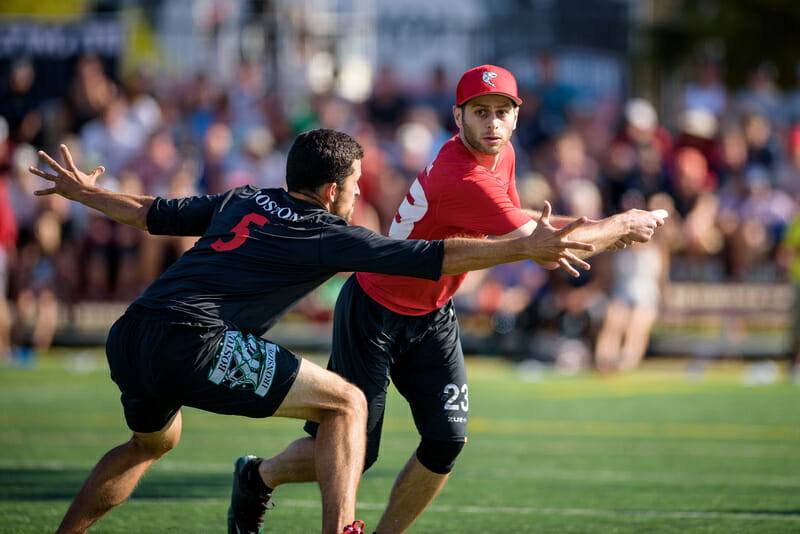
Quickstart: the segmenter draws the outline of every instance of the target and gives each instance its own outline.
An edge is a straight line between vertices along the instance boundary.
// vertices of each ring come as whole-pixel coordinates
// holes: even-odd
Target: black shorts
[[[106,351],[112,378],[120,389],[127,424],[133,431],[145,433],[162,429],[182,406],[190,406],[211,412],[260,418],[272,415],[282,402],[295,380],[301,359],[290,351],[256,336],[226,329],[186,323],[171,323],[136,312],[126,312],[112,327],[107,338]]]
[[[409,403],[416,427],[421,437],[445,441],[465,441],[468,415],[468,391],[466,371],[459,335],[458,322],[451,302],[439,309],[423,316],[406,316],[390,311],[373,300],[365,293],[353,274],[346,282],[340,292],[335,308],[332,352],[328,368],[357,385],[365,394],[368,403],[367,446],[367,459],[374,461],[378,454],[387,390],[391,378],[398,390]],[[315,436],[316,423],[306,423],[306,431]]]

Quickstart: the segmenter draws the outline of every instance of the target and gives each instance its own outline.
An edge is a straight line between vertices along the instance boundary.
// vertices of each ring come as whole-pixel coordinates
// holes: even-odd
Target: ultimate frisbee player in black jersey
[[[312,420],[320,423],[315,444],[315,480],[319,481],[323,504],[322,533],[361,532],[362,521],[354,521],[356,493],[365,454],[366,405],[362,391],[335,375],[260,337],[302,297],[341,270],[405,275],[435,280],[441,276],[527,258],[571,268],[569,262],[589,268],[569,250],[590,250],[592,246],[568,241],[566,236],[586,219],[557,231],[545,221],[530,238],[499,242],[463,239],[431,241],[390,239],[349,223],[358,189],[363,149],[345,133],[317,129],[297,137],[287,160],[287,190],[240,187],[219,195],[169,199],[115,193],[93,185],[104,170],[100,166],[88,175],[77,169],[66,146],[61,145],[64,167],[42,151],[38,154],[54,173],[33,168],[29,171],[54,183],[36,195],[58,194],[100,211],[118,221],[157,234],[198,236],[199,240],[138,298],[111,328],[106,347],[111,376],[120,388],[126,422],[133,432],[131,440],[109,451],[97,464],[64,517],[58,533],[82,533],[110,509],[126,500],[147,468],[179,443],[181,428],[181,406],[190,406],[216,413],[258,417],[281,416]],[[244,456],[236,460],[232,500],[228,519],[229,533],[260,532],[271,491],[262,480],[260,457]]]

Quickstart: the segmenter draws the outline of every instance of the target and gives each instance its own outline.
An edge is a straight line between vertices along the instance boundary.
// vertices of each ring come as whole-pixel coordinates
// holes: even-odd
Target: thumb
[[[548,201],[544,201],[544,204],[540,218],[540,223],[549,224],[549,218],[551,214],[551,206]]]

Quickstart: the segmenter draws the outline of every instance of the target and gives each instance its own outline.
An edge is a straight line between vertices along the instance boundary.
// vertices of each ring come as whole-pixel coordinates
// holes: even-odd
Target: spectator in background
[[[618,211],[623,195],[633,189],[647,197],[661,190],[666,186],[666,165],[672,155],[673,143],[671,135],[659,123],[656,111],[650,102],[641,98],[634,98],[625,103],[622,125],[619,132],[606,151],[603,163],[604,192],[605,204],[609,212]]]
[[[744,174],[747,169],[749,163],[748,158],[748,146],[744,133],[739,125],[735,125],[725,129],[721,134],[720,143],[720,164],[718,170],[718,179],[720,187],[724,189],[729,186],[738,187],[736,184],[744,180]]]
[[[390,137],[395,129],[404,117],[409,106],[409,101],[402,91],[398,84],[392,66],[385,65],[379,69],[373,88],[373,92],[367,100],[365,105],[367,114],[367,119],[382,136]]]
[[[678,130],[675,137],[675,151],[685,147],[692,147],[701,153],[712,176],[718,167],[719,149],[718,143],[719,121],[711,112],[699,108],[683,110],[678,116]]]
[[[187,83],[175,89],[178,106],[181,136],[196,146],[201,146],[207,130],[211,125],[217,122],[222,122],[230,126],[226,117],[222,116],[222,97],[221,90],[213,85],[206,73],[198,73]]]
[[[759,281],[777,280],[776,264],[774,260],[774,254],[786,228],[789,224],[797,211],[797,205],[785,192],[775,189],[772,184],[770,175],[763,168],[753,167],[746,173],[747,187],[747,195],[740,207],[741,222],[733,239],[728,243],[732,255],[737,261],[733,262],[731,276],[735,279]]]
[[[535,56],[536,83],[532,90],[535,95],[539,105],[539,122],[543,133],[546,138],[551,139],[559,135],[569,123],[570,108],[577,97],[577,92],[575,88],[561,80],[557,68],[557,59],[553,51],[545,50]]]
[[[734,104],[735,112],[741,116],[751,114],[763,116],[777,129],[785,128],[787,117],[784,116],[783,101],[780,91],[777,85],[778,73],[776,65],[770,61],[762,61],[749,72],[746,87],[736,94]]]
[[[12,62],[6,85],[0,95],[0,116],[4,117],[7,123],[8,136],[13,143],[40,143],[42,139],[42,116],[38,109],[41,102],[34,90],[35,86],[36,72],[32,61],[27,58],[19,58]]]
[[[227,90],[227,99],[230,104],[230,117],[229,124],[236,140],[243,137],[252,131],[264,128],[266,123],[262,113],[261,101],[264,97],[266,90],[264,75],[260,64],[252,59],[243,58],[239,64],[236,78],[232,86]]]
[[[776,165],[776,161],[778,157],[777,148],[773,141],[773,127],[769,120],[765,116],[758,114],[747,114],[742,117],[742,126],[747,148],[747,163],[748,167],[758,166],[763,168],[768,171],[772,171]]]
[[[77,132],[88,122],[100,116],[103,111],[117,94],[118,89],[115,83],[106,75],[102,63],[98,57],[93,55],[87,55],[78,59],[65,102],[68,118],[65,125],[68,131]]]
[[[597,338],[594,350],[595,367],[602,372],[629,371],[637,367],[646,354],[652,328],[658,316],[662,288],[666,282],[669,270],[669,252],[662,234],[653,239],[648,247],[630,247],[613,254],[611,260],[612,278],[608,304]],[[659,209],[654,205],[647,206],[643,195],[633,190],[626,193],[622,198],[621,209],[636,207],[643,209]],[[674,224],[668,220],[666,224]]]
[[[267,188],[285,187],[285,171],[286,157],[276,149],[274,137],[266,127],[258,127],[245,132],[240,150],[232,159],[227,173],[224,190],[249,184]]]
[[[674,170],[669,186],[669,191],[675,203],[675,219],[681,224],[681,242],[676,251],[677,255],[672,273],[677,279],[706,280],[719,280],[722,276],[722,270],[718,262],[710,261],[722,251],[723,243],[722,236],[716,224],[719,206],[718,198],[714,192],[715,181],[709,170],[707,160],[699,150],[686,146],[676,152]]]
[[[796,215],[788,228],[781,244],[783,261],[789,280],[793,286],[794,292],[791,327],[791,352],[790,357],[792,361],[790,371],[790,380],[794,383],[800,385],[800,215]]]
[[[13,207],[7,185],[9,181],[8,175],[5,169],[0,174],[0,363],[9,361],[11,353],[11,332],[12,316],[9,301],[9,273],[16,254],[17,237],[18,231]],[[0,117],[0,161],[6,160],[9,147],[7,140],[7,129],[5,120]]]
[[[433,110],[437,119],[440,128],[444,128],[448,132],[452,133],[456,131],[456,127],[453,121],[452,108],[451,84],[448,78],[446,69],[443,65],[438,65],[431,69],[427,86],[427,90],[423,96],[419,99],[418,103]]]
[[[390,164],[392,158],[384,149],[378,132],[368,123],[362,123],[356,135],[357,140],[364,147],[365,155],[362,165],[362,177],[359,183],[362,194],[358,197],[375,209],[381,233],[386,235],[392,222],[397,207],[404,197],[408,186],[407,179]]]
[[[792,89],[789,90],[785,97],[783,106],[790,125],[797,125],[800,121],[800,61],[798,61],[795,66],[795,84]]]
[[[148,135],[162,124],[162,113],[160,104],[154,95],[154,73],[147,67],[139,64],[124,81],[123,90],[128,103],[130,116]]]
[[[716,118],[721,118],[727,107],[727,90],[722,81],[722,66],[717,59],[710,57],[703,57],[697,63],[695,69],[695,77],[685,87],[682,99],[682,109],[702,109],[712,113]]]
[[[121,95],[114,95],[98,117],[90,120],[80,129],[79,134],[81,146],[87,160],[92,166],[95,162],[104,161],[108,174],[116,177],[141,147],[148,134],[146,128],[131,114],[126,98]]]
[[[138,152],[131,157],[123,170],[137,174],[144,184],[145,193],[152,195],[164,195],[169,188],[171,180],[180,167],[182,162],[178,149],[170,132],[163,127],[151,133]]]
[[[208,194],[218,194],[225,191],[226,176],[233,147],[233,140],[232,133],[228,125],[222,122],[216,122],[207,129],[200,147],[202,155],[202,164],[198,186],[199,191]]]
[[[787,137],[787,146],[784,153],[785,157],[781,159],[776,171],[776,186],[780,189],[787,192],[795,201],[800,203],[800,122],[792,128]]]
[[[599,164],[586,151],[586,147],[582,138],[575,131],[563,131],[556,139],[553,148],[553,161],[551,170],[546,173],[548,180],[553,188],[558,212],[565,213],[578,213],[569,211],[568,205],[572,189],[578,184],[587,181],[593,184],[597,184],[599,177]]]
[[[53,211],[44,211],[36,220],[33,231],[33,239],[20,249],[15,271],[18,287],[15,306],[19,317],[20,327],[31,330],[31,345],[36,352],[47,350],[52,343],[55,333],[58,308],[58,297],[59,283],[56,266],[62,238],[62,230],[59,218]]]
[[[551,363],[561,371],[574,372],[588,368],[591,363],[592,350],[599,327],[605,314],[606,298],[611,278],[609,253],[593,257],[591,270],[581,271],[579,277],[565,277],[552,270],[547,272],[547,283],[536,294],[527,309],[522,312],[518,321],[521,328],[528,330],[529,340],[526,352],[528,356]],[[582,213],[592,219],[602,219],[602,198],[597,183],[582,179],[573,181],[561,200],[564,209]]]

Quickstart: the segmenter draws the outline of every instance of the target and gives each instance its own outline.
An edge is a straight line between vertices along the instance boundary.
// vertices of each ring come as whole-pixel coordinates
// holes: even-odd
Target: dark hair
[[[289,152],[287,160],[286,175],[287,190],[293,192],[315,192],[320,186],[334,182],[341,186],[345,178],[351,174],[354,161],[362,159],[365,154],[361,145],[350,136],[344,133],[328,129],[316,129],[298,135]]]

